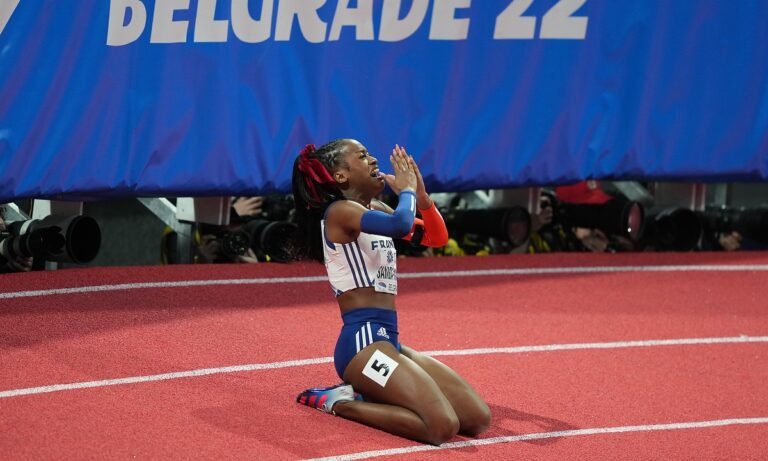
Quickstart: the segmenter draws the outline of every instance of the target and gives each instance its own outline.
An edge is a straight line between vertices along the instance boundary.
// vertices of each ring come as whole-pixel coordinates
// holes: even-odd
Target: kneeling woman
[[[300,256],[324,261],[344,322],[335,351],[334,362],[338,375],[346,383],[334,387],[309,389],[298,395],[297,402],[410,439],[438,445],[459,433],[474,436],[485,430],[490,422],[490,412],[486,404],[468,384],[447,366],[432,358],[400,344],[395,306],[397,289],[395,249],[392,238],[411,238],[416,225],[422,229],[421,244],[438,247],[447,243],[448,235],[442,218],[426,192],[416,162],[397,145],[390,158],[395,175],[384,175],[379,170],[377,160],[358,141],[347,139],[330,142],[317,150],[309,144],[296,159],[293,175],[293,189],[300,230],[297,245]],[[374,199],[385,188],[385,182],[400,197],[396,210]],[[423,220],[414,217],[418,206]]]

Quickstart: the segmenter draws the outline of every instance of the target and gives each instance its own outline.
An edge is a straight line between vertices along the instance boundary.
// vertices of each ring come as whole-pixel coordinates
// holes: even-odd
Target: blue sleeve
[[[367,233],[381,235],[396,238],[402,238],[411,231],[414,221],[416,209],[416,204],[415,193],[410,190],[400,192],[398,205],[393,214],[389,214],[378,210],[370,210],[364,213],[361,219],[361,231]]]

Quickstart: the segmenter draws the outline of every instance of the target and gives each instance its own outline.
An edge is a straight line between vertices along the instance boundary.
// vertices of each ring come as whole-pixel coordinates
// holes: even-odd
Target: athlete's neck
[[[345,198],[352,201],[359,203],[365,207],[370,209],[371,207],[371,199],[365,200],[357,197],[351,196],[346,196]]]

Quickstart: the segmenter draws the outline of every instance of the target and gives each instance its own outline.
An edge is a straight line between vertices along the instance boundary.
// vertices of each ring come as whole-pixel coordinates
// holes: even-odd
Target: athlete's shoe
[[[347,401],[359,400],[358,395],[353,390],[352,386],[343,383],[335,386],[322,388],[310,388],[300,393],[297,397],[296,401],[301,404],[329,413],[334,414],[333,407],[336,403]]]

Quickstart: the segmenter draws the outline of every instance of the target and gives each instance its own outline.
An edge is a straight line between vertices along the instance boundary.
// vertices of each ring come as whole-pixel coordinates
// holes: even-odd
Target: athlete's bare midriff
[[[358,288],[348,291],[337,297],[337,301],[339,305],[342,314],[358,308],[369,307],[374,307],[392,310],[395,310],[395,296],[391,294],[378,292],[372,287],[367,287],[363,288]]]

